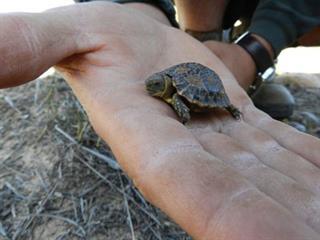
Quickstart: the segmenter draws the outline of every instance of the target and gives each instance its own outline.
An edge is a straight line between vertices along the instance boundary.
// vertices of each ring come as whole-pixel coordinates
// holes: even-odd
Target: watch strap
[[[235,42],[236,44],[240,46],[246,51],[250,54],[256,65],[258,74],[262,74],[269,68],[273,66],[274,66],[274,62],[266,48],[264,47],[262,43],[249,32],[246,32],[238,38]]]
[[[240,36],[234,43],[238,45],[244,49],[252,58],[255,63],[257,71],[257,75],[255,79],[248,89],[248,95],[251,96],[256,92],[263,82],[272,80],[275,75],[275,71],[274,62],[269,53],[262,43],[249,32],[246,32]]]

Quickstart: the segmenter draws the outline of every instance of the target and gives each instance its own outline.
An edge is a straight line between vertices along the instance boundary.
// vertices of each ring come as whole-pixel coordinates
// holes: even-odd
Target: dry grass
[[[191,238],[159,211],[148,203],[120,169],[109,148],[94,132],[84,111],[64,81],[59,76],[55,75],[17,88],[0,90],[0,239],[111,239],[129,239],[186,240]],[[297,104],[296,114],[300,111],[312,111],[320,116],[319,108],[320,100],[319,89],[299,89],[295,86],[290,86],[297,99]],[[311,129],[309,133],[318,134],[317,129]]]
[[[0,110],[1,114],[0,131],[0,239],[155,239],[191,239],[162,213],[147,202],[119,167],[107,145],[94,133],[82,108],[63,79],[55,75],[17,88],[0,91]]]

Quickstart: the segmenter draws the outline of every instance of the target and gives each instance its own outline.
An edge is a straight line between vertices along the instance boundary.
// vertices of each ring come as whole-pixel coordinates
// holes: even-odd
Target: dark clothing
[[[305,33],[320,25],[320,0],[230,0],[224,16],[223,27],[226,29],[232,27],[236,20],[240,18],[252,19],[248,30],[264,38],[270,43],[274,51],[276,57],[282,49],[289,46]],[[162,10],[168,9],[172,9],[172,0],[146,0],[142,2],[148,2],[155,5],[157,4]],[[172,22],[174,17],[172,16],[173,12],[168,13],[167,10],[166,14]],[[91,0],[75,0],[78,1],[93,1]],[[136,1],[131,0],[132,3]],[[124,2],[130,2],[129,0]]]
[[[223,26],[225,28],[231,28],[235,21],[241,18],[252,19],[248,30],[266,39],[272,46],[276,57],[280,52],[280,51],[294,43],[299,37],[315,28],[315,27],[320,26],[320,0],[230,0],[224,17]]]
[[[281,50],[295,42],[299,37],[315,28],[315,27],[320,26],[320,0],[260,0],[251,20],[251,23],[249,27],[249,31],[253,32],[267,40],[272,46],[277,57]]]
[[[251,23],[248,30],[266,39],[272,46],[276,55],[278,55],[281,50],[295,42],[299,37],[315,28],[315,27],[320,26],[320,0],[239,0],[231,0],[227,8],[224,20],[224,28],[228,28],[232,26],[235,21],[240,18],[244,18],[251,19]]]
[[[238,19],[242,18],[250,20],[259,2],[259,0],[230,0],[228,4],[224,15],[223,24],[223,29],[227,29],[231,28]]]

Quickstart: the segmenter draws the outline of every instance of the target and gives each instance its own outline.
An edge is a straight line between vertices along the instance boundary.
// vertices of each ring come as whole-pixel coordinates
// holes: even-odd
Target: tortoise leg
[[[237,109],[234,105],[230,104],[227,108],[226,106],[226,110],[230,112],[230,113],[235,119],[240,120],[241,118],[242,113],[241,113],[239,109]]]
[[[171,101],[172,106],[176,112],[180,119],[183,124],[184,124],[190,120],[190,110],[183,101],[177,93],[175,93],[172,97],[172,103]]]

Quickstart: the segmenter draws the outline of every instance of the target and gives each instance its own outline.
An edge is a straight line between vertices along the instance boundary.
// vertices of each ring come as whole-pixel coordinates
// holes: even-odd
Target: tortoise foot
[[[240,120],[242,115],[242,114],[239,109],[235,107],[235,106],[231,104],[230,106],[226,107],[226,110],[230,112],[230,113],[235,119]]]
[[[181,98],[180,98],[178,94],[174,94],[172,98],[172,105],[174,109],[179,117],[182,123],[184,124],[189,121],[191,117],[190,116],[190,110],[185,104]]]

